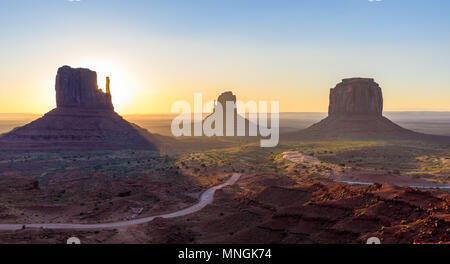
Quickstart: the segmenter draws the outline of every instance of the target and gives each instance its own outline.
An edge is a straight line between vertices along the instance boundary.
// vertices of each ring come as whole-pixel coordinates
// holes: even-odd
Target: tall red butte
[[[108,86],[105,93],[97,87],[97,73],[88,69],[79,68],[75,69],[68,66],[64,66],[58,69],[55,86],[57,107],[38,119],[22,127],[16,128],[10,132],[0,137],[0,149],[14,149],[50,150],[82,149],[84,150],[138,148],[155,150],[160,137],[152,134],[146,130],[134,124],[128,122],[115,112]]]
[[[421,134],[401,127],[383,116],[383,99],[382,90],[379,85],[374,79],[366,78],[352,78],[345,79],[330,90],[330,99],[328,117],[306,129],[295,133],[285,134],[284,139],[312,138],[318,139],[355,138],[390,138],[413,139],[420,139],[443,140],[450,142],[450,137],[444,137]]]

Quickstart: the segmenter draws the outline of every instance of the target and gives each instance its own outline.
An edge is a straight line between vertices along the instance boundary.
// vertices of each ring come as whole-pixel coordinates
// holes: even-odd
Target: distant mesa
[[[318,138],[322,139],[345,138],[430,138],[434,136],[417,133],[401,127],[383,116],[383,99],[382,90],[378,84],[373,79],[367,78],[352,78],[345,79],[330,90],[330,99],[328,117],[306,129],[299,132],[286,134],[285,138]]]
[[[87,69],[64,66],[58,69],[55,86],[56,94],[56,103],[57,107],[40,118],[22,127],[17,128],[6,134],[0,136],[0,149],[35,149],[44,150],[53,149],[57,150],[76,149],[81,149],[85,150],[96,149],[139,148],[156,150],[161,136],[151,134],[146,130],[134,124],[128,122],[115,112],[111,97],[109,76],[107,80],[105,93],[97,85],[97,73]]]

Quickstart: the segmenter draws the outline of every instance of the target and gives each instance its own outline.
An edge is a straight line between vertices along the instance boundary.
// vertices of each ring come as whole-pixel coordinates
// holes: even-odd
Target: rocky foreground
[[[202,213],[176,220],[158,219],[148,225],[147,229],[154,242],[159,243],[316,243],[364,243],[369,237],[378,236],[384,243],[450,243],[450,195],[431,191],[423,191],[386,185],[352,186],[343,184],[310,182],[297,184],[271,175],[263,176],[249,175],[242,178],[237,186],[216,192],[216,202]]]
[[[40,243],[64,243],[66,238],[75,235],[85,243],[265,243],[364,243],[370,237],[379,237],[383,243],[450,243],[450,194],[440,192],[426,191],[377,184],[370,186],[352,186],[344,184],[319,182],[296,183],[286,178],[269,175],[244,175],[235,185],[216,192],[214,203],[197,213],[174,219],[166,219],[158,218],[148,224],[112,230],[80,231],[67,231],[26,229],[14,232],[0,232],[0,243],[20,243],[24,241]]]

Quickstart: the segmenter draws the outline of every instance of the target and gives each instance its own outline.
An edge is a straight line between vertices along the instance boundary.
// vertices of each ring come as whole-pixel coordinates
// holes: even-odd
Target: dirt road
[[[208,189],[202,194],[198,203],[192,206],[182,210],[171,213],[160,215],[153,216],[125,221],[114,222],[110,223],[92,224],[54,224],[50,223],[38,224],[0,224],[0,230],[20,230],[25,226],[27,228],[60,229],[86,230],[91,229],[108,229],[142,224],[150,222],[156,218],[173,218],[188,215],[199,211],[209,204],[213,202],[214,198],[214,194],[216,190],[232,185],[238,181],[242,174],[234,173],[227,181],[219,185],[212,187]]]

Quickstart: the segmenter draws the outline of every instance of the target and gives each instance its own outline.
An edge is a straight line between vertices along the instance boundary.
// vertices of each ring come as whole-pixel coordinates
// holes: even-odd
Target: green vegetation
[[[257,142],[227,148],[213,149],[180,155],[176,163],[181,168],[190,169],[194,171],[195,178],[201,182],[205,172],[213,169],[229,173],[234,172],[286,174],[300,180],[302,172],[310,177],[324,178],[332,169],[332,164],[344,169],[381,171],[385,173],[397,175],[409,175],[415,178],[421,178],[448,183],[450,175],[450,148],[421,142],[409,141],[337,141],[295,142],[281,142],[278,147],[268,149],[260,148]],[[318,163],[313,165],[305,165],[293,164],[283,157],[283,153],[289,151],[296,151],[318,159]]]

